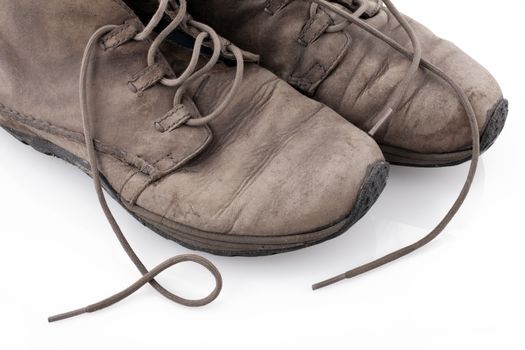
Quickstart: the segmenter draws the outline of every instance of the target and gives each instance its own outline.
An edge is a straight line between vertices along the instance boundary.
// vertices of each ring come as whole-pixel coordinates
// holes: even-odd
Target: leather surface
[[[169,228],[185,227],[199,231],[231,236],[274,237],[305,233],[335,225],[351,212],[369,165],[384,159],[375,142],[328,107],[307,98],[268,71],[254,64],[247,64],[242,87],[226,110],[206,128],[181,127],[163,134],[155,129],[154,123],[170,111],[175,90],[155,84],[138,94],[131,91],[127,84],[131,77],[146,66],[147,42],[131,41],[106,51],[98,47],[93,58],[89,86],[90,106],[102,173],[124,203],[134,213]],[[43,2],[0,0],[0,78],[0,123],[18,131],[43,138],[85,159],[77,86],[81,56],[89,36],[100,26],[136,19],[127,7],[117,0],[65,1],[52,0]],[[219,64],[213,70],[194,83],[189,90],[187,107],[206,115],[220,102],[232,84],[236,69]],[[152,172],[142,165],[129,161],[128,154],[134,154],[154,166],[159,157],[170,154],[169,159],[187,157],[175,169],[157,168]],[[164,48],[165,57],[177,72],[183,71],[191,52],[179,47]],[[212,241],[201,245],[213,246]]]
[[[0,102],[41,124],[47,123],[49,127],[58,132],[78,139],[82,137],[78,91],[80,63],[85,44],[95,30],[106,24],[121,24],[135,16],[119,1],[100,0],[87,2],[54,0],[45,2],[23,1],[2,1],[0,41],[1,51],[0,75],[5,83],[0,86]],[[93,65],[88,83],[90,111],[94,118],[93,129],[101,150],[135,166],[147,174],[156,176],[172,171],[180,162],[192,157],[208,142],[211,136],[206,128],[193,128],[185,127],[168,134],[161,134],[156,131],[153,122],[172,107],[173,90],[157,85],[139,94],[129,90],[128,83],[132,77],[146,68],[145,55],[149,46],[147,42],[132,41],[127,44],[108,50],[98,49],[92,59]]]
[[[209,125],[215,137],[208,149],[181,171],[159,182],[140,198],[138,203],[145,206],[158,200],[164,201],[175,195],[181,199],[168,208],[165,214],[167,218],[189,225],[198,223],[200,228],[210,232],[227,232],[232,234],[267,236],[286,233],[291,234],[305,232],[342,220],[351,210],[369,165],[384,159],[379,148],[365,133],[352,126],[330,109],[315,101],[302,97],[290,86],[269,72],[251,63],[246,70],[241,93],[220,117]],[[213,73],[196,83],[194,100],[203,114],[211,110],[226,92],[234,77],[234,69],[218,65]]]
[[[352,24],[342,32],[317,34],[318,38],[305,48],[300,39],[301,34],[311,21],[310,14],[311,1],[301,0],[196,0],[189,3],[191,11],[196,18],[210,23],[223,35],[245,49],[261,55],[261,64],[292,84],[298,89],[330,107],[360,128],[367,130],[372,128],[371,118],[379,112],[395,87],[403,77],[409,66],[410,62],[387,45]],[[385,130],[375,137],[380,144],[420,153],[447,153],[469,148],[471,143],[470,131],[467,118],[454,91],[440,79],[424,70],[420,69],[398,110],[393,114]],[[466,91],[473,105],[482,131],[486,123],[487,114],[503,96],[496,81],[484,68],[453,44],[436,36],[422,25],[408,18],[422,43],[424,57],[445,71]],[[409,48],[409,38],[387,9],[383,7],[373,16],[364,20]],[[293,72],[306,66],[313,70],[318,69],[326,73],[313,89],[294,78]],[[335,67],[328,68],[324,62],[330,57],[341,55],[345,54]],[[340,44],[340,35],[347,35],[351,43],[346,47]],[[333,17],[334,24],[340,21]],[[318,12],[329,12],[319,8]]]

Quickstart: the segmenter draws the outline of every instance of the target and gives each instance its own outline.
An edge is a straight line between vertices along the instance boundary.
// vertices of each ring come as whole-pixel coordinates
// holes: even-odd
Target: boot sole
[[[187,248],[207,252],[215,255],[228,256],[259,256],[272,255],[296,250],[312,246],[337,237],[345,232],[367,213],[379,197],[386,185],[389,172],[389,165],[385,162],[379,162],[369,166],[366,177],[362,184],[356,203],[347,217],[332,225],[328,225],[317,230],[303,234],[287,235],[272,237],[261,237],[239,236],[231,237],[214,233],[187,229],[183,232],[148,219],[146,212],[136,213],[123,203],[114,189],[110,186],[108,181],[102,176],[102,183],[105,190],[136,219],[154,232]],[[68,151],[42,138],[17,131],[6,126],[2,126],[6,131],[23,143],[44,154],[61,159],[77,167],[90,176],[90,167],[87,162]]]
[[[456,152],[439,154],[425,154],[413,152],[390,146],[381,145],[381,148],[387,160],[392,164],[405,166],[422,167],[444,167],[458,165],[468,161],[472,159],[472,149],[468,149]],[[487,151],[494,143],[503,130],[508,114],[508,100],[502,99],[489,111],[489,115],[487,123],[483,131],[480,139],[481,153]]]

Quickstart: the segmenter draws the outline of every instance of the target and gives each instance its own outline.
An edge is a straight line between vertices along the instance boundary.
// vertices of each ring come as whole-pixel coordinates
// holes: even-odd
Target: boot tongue
[[[194,48],[194,39],[202,32],[193,27],[185,25],[181,25],[178,29],[171,34],[169,38],[171,41],[190,49]],[[228,40],[219,35],[222,45],[221,57],[231,61],[235,61],[235,56],[229,51],[224,49],[231,44]],[[254,63],[259,63],[260,59],[259,55],[246,51],[241,49],[242,54],[245,62]],[[204,48],[202,52],[205,55],[212,55],[213,43],[209,41],[205,41],[203,44]],[[170,2],[172,9],[167,11],[167,16],[172,20],[177,16],[177,5]]]
[[[382,0],[361,0],[361,2],[367,3],[368,7],[366,13],[369,17],[375,16],[378,13],[382,6]],[[336,0],[334,1],[343,5],[352,10],[356,10],[359,6],[359,2],[354,0]]]
[[[139,0],[141,1],[133,0],[123,0],[135,13],[139,17],[143,23],[147,23],[152,16],[153,16],[159,5],[159,0]]]

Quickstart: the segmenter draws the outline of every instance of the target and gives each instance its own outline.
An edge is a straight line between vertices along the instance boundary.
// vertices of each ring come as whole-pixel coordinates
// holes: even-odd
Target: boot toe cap
[[[203,232],[230,236],[253,237],[281,237],[313,232],[337,224],[349,216],[356,205],[365,181],[370,176],[371,166],[379,164],[384,167],[384,159],[379,148],[370,137],[347,122],[325,106],[311,116],[301,127],[285,134],[272,142],[264,145],[245,144],[243,153],[234,153],[235,142],[228,147],[218,150],[214,156],[205,159],[200,163],[172,175],[149,187],[140,197],[138,204],[144,206],[155,206],[161,209],[163,224],[175,223]],[[380,184],[375,192],[368,188],[369,202],[374,202],[382,189]],[[230,166],[224,164],[227,157]]]

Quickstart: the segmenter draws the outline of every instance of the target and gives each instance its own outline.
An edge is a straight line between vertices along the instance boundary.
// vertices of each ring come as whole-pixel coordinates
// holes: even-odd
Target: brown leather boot
[[[390,1],[368,0],[195,0],[189,2],[190,11],[196,18],[212,25],[219,33],[245,49],[261,55],[261,64],[288,82],[300,91],[329,106],[361,129],[372,133],[389,161],[403,165],[432,166],[453,165],[470,159],[472,154],[472,141],[469,120],[456,91],[429,65],[436,64],[447,77],[456,82],[469,98],[476,116],[482,152],[490,147],[502,130],[507,114],[507,101],[503,99],[498,83],[485,69],[453,44],[436,36],[421,24],[398,13]]]
[[[0,0],[0,25],[0,125],[17,138],[39,151],[68,161],[93,177],[100,202],[119,240],[144,277],[124,292],[97,304],[52,318],[57,320],[106,307],[148,282],[166,297],[188,306],[200,306],[212,301],[219,293],[221,285],[220,274],[210,262],[195,256],[174,257],[149,272],[129,246],[107,206],[101,186],[139,220],[160,234],[191,248],[218,254],[252,256],[279,253],[306,247],[334,237],[344,232],[367,212],[384,187],[388,170],[379,147],[368,135],[350,124],[329,108],[304,96],[268,71],[243,60],[253,58],[219,37],[209,26],[189,19],[183,6],[167,28],[158,35],[153,34],[165,11],[168,2],[163,0],[145,26],[125,3],[119,0],[50,0],[46,1]],[[207,267],[217,278],[217,287],[208,298],[194,301],[182,299],[164,289],[152,278],[166,268],[183,260],[195,261]],[[158,49],[167,35],[179,25],[198,33],[195,54],[179,47],[170,52],[172,67]],[[213,53],[203,64],[199,62],[200,44],[211,45]],[[221,52],[238,62],[235,68],[217,62]]]
[[[507,103],[503,98],[499,86],[487,71],[452,44],[437,37],[420,24],[401,14],[390,0],[194,0],[190,2],[191,13],[197,18],[211,23],[224,35],[244,48],[261,55],[261,63],[304,93],[330,106],[349,120],[376,138],[388,160],[399,164],[421,166],[440,166],[456,164],[472,158],[466,181],[456,200],[448,212],[435,228],[420,240],[401,249],[313,286],[316,289],[362,274],[407,255],[434,240],[446,227],[458,211],[470,190],[477,169],[480,153],[491,145],[502,130],[507,114]]]

